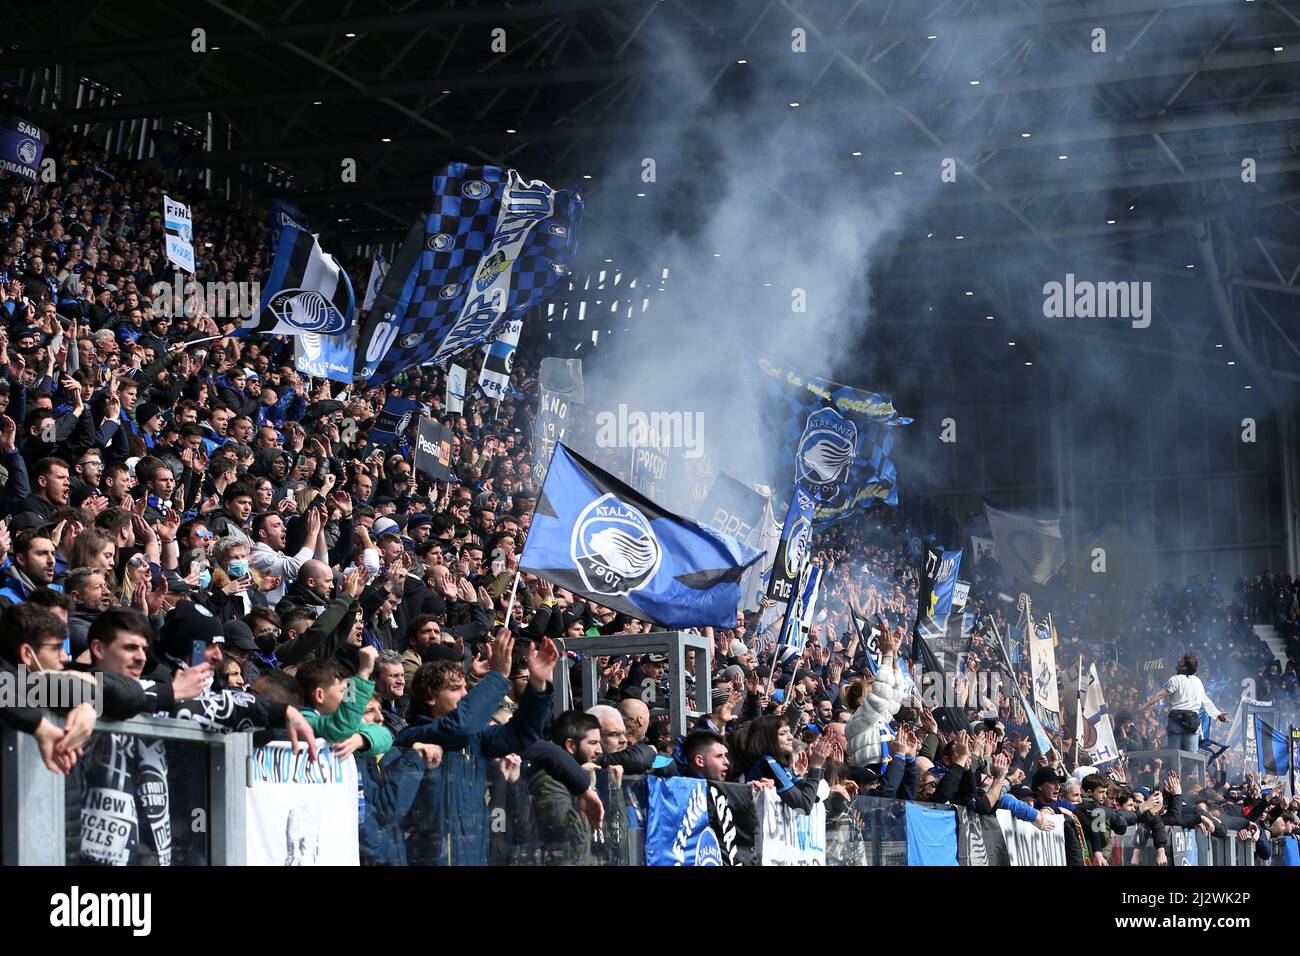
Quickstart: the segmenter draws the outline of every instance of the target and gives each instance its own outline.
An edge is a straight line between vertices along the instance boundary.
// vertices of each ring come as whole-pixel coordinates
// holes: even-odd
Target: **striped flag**
[[[244,324],[235,334],[244,335],[255,332],[271,335],[299,335],[305,333],[336,335],[343,333],[352,324],[355,313],[355,299],[350,279],[336,258],[323,252],[315,236],[289,223],[285,223],[262,297],[260,314],[257,319]]]
[[[1276,775],[1289,774],[1291,767],[1290,751],[1287,735],[1273,727],[1256,714],[1254,717],[1257,748],[1257,768],[1259,773]]]
[[[484,346],[486,353],[478,384],[487,399],[500,400],[509,392],[509,381],[523,320],[515,319],[503,323],[499,334],[492,342]]]

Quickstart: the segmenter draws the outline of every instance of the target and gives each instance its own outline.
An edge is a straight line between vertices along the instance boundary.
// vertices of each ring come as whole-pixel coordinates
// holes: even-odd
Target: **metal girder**
[[[1053,88],[1074,88],[1164,76],[1300,64],[1300,47],[1277,53],[1269,51],[1236,51],[1212,56],[1192,55],[1154,60],[1135,60],[1129,64],[1106,63],[1093,70],[1045,70],[1004,78],[982,79],[979,88],[963,82],[947,92],[953,99],[972,100],[1015,93],[1034,93]],[[206,109],[226,109],[275,103],[309,103],[319,99],[345,102],[372,97],[412,95],[427,92],[429,80],[428,79],[367,82],[364,94],[353,88],[309,86],[288,90],[276,87],[208,102],[208,98],[177,99],[77,111],[72,114],[77,123],[160,115],[177,115]],[[476,71],[439,77],[442,88],[465,92],[506,87],[602,83],[632,75],[646,76],[673,70],[668,58],[654,56],[625,61],[553,69],[502,71],[488,84]],[[727,66],[734,62],[734,52],[729,45],[699,51],[694,58],[702,67]],[[878,39],[875,30],[853,35],[826,38],[829,50],[851,50],[853,44]],[[914,110],[933,100],[932,89],[909,95],[892,94]],[[763,49],[751,51],[752,57],[762,57]],[[50,58],[43,58],[37,65],[48,65]],[[776,56],[778,48],[772,47],[769,55]],[[169,41],[169,49],[175,48],[177,41]],[[222,43],[239,41],[222,39]]]

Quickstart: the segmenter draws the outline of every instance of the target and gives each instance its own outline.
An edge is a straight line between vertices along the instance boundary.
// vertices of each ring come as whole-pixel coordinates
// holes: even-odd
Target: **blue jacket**
[[[24,603],[33,591],[24,585],[18,576],[15,567],[7,557],[0,567],[0,605]],[[63,591],[62,584],[52,583],[47,587],[54,591]]]
[[[365,813],[360,825],[359,836],[360,859],[363,865],[405,866],[407,862],[403,829],[403,820],[417,796],[426,771],[425,759],[417,751],[395,747],[381,758],[365,756],[358,760],[358,769],[365,800]]]
[[[1015,798],[1004,792],[1000,796],[996,808],[1009,810],[1014,818],[1031,823],[1036,822],[1038,815],[1038,810],[1026,803]]]
[[[509,688],[506,678],[493,670],[474,687],[453,712],[439,719],[417,715],[395,741],[396,747],[409,747],[416,743],[436,743],[445,750],[441,766],[428,772],[406,820],[406,852],[411,865],[487,865],[489,843],[489,811],[486,800],[488,761],[514,753],[521,754],[541,736],[551,700],[552,689],[539,693],[528,687],[513,718],[503,726],[488,725]]]

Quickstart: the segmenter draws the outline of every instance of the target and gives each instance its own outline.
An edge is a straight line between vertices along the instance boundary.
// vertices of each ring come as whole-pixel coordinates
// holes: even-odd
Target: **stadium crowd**
[[[983,813],[1003,808],[1045,830],[1063,826],[1071,863],[1105,863],[1114,836],[1137,828],[1166,863],[1170,829],[1189,826],[1269,847],[1267,837],[1296,833],[1300,817],[1275,780],[1221,776],[1204,789],[1153,762],[1098,771],[1075,760],[1075,741],[1058,732],[1050,754],[1038,753],[1016,700],[1000,694],[995,718],[970,709],[956,727],[919,700],[907,671],[917,599],[916,534],[876,512],[838,524],[815,540],[818,561],[832,569],[825,614],[800,661],[780,657],[768,608],[748,608],[731,627],[703,630],[714,647],[712,685],[687,687],[693,708],[707,713],[682,740],[667,732],[665,658],[652,654],[601,659],[598,698],[552,717],[554,669],[577,663],[561,649],[567,636],[643,633],[647,626],[525,573],[512,606],[512,586],[539,489],[532,471],[537,359],[521,349],[512,371],[513,397],[445,414],[443,370],[422,367],[379,389],[347,389],[295,372],[291,341],[230,335],[239,319],[177,313],[151,295],[156,282],[172,278],[162,251],[161,178],[105,159],[71,138],[59,149],[57,183],[4,186],[0,204],[0,583],[0,658],[9,672],[40,672],[71,685],[93,683],[106,718],[164,714],[215,729],[268,731],[358,757],[363,788],[361,855],[365,863],[506,862],[510,855],[490,828],[484,793],[511,815],[513,840],[533,834],[556,862],[596,862],[617,815],[607,789],[625,775],[684,774],[774,788],[789,807],[806,810],[821,799],[833,819],[865,796],[959,804]],[[1215,579],[1130,593],[1120,581],[1087,590],[1063,573],[1045,601],[1059,625],[1058,661],[1098,661],[1120,744],[1129,753],[1163,746],[1163,721],[1138,709],[1150,692],[1121,651],[1140,646],[1169,673],[1182,653],[1199,654],[1204,674],[1245,674],[1294,711],[1295,656],[1282,669],[1251,632],[1253,622],[1274,623],[1296,653],[1299,588],[1269,572],[1223,593]],[[259,282],[270,252],[262,216],[170,184],[193,207],[197,281]],[[34,735],[51,771],[110,772],[92,707],[71,707],[61,727],[33,708],[0,709],[5,724]],[[416,399],[453,430],[453,482],[434,483],[412,469],[410,429],[391,445],[376,444],[370,431],[389,394]],[[1008,625],[995,562],[973,567],[971,606]],[[876,668],[848,615],[884,623]],[[975,669],[997,669],[987,645],[971,657]]]

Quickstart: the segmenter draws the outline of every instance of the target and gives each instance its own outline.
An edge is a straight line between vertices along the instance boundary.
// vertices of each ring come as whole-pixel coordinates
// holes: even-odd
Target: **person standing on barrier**
[[[1200,713],[1202,707],[1211,717],[1226,723],[1229,717],[1210,701],[1200,679],[1195,676],[1198,669],[1198,660],[1195,654],[1186,653],[1178,661],[1175,675],[1167,680],[1161,690],[1138,709],[1144,712],[1166,697],[1170,698],[1170,711],[1168,715],[1166,728],[1169,748],[1195,754],[1198,750],[1201,724]]]

